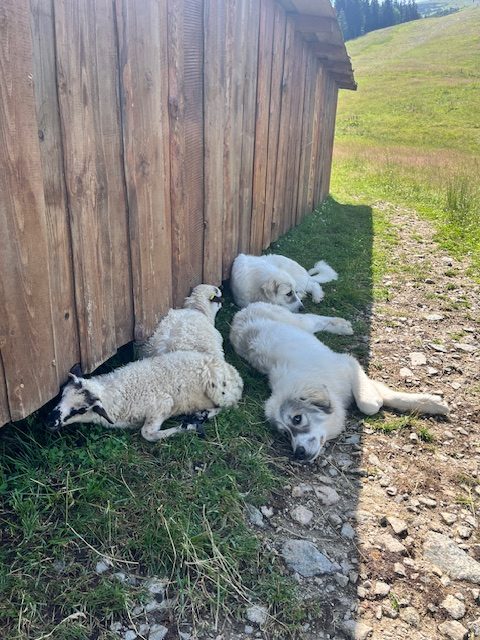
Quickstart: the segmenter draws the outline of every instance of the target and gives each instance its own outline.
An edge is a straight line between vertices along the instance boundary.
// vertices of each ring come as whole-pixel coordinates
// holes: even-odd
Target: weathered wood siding
[[[92,371],[129,340],[145,340],[170,305],[179,305],[192,287],[203,281],[218,284],[228,276],[232,261],[240,251],[258,253],[320,203],[328,193],[338,82],[322,61],[316,45],[304,37],[297,14],[287,12],[292,2],[271,0],[0,0],[0,401],[0,424],[23,418],[54,396],[73,363],[81,361],[84,371]]]

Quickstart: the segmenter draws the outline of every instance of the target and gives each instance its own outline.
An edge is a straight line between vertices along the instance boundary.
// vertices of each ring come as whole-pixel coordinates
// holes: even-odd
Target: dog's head
[[[243,390],[243,381],[237,370],[232,366],[223,360],[216,358],[212,358],[208,367],[208,371],[205,383],[206,394],[217,407],[226,407],[235,406],[241,398]]]
[[[284,397],[280,399],[273,394],[266,403],[265,410],[266,416],[276,427],[282,433],[289,437],[295,458],[307,462],[313,462],[321,452],[328,438],[329,429],[328,424],[331,420],[333,410],[326,387],[322,386],[314,390],[307,392],[300,397]]]
[[[222,306],[223,298],[221,289],[213,285],[205,284],[200,284],[193,289],[189,297],[185,298],[184,307],[185,308],[195,309],[204,313],[213,320]]]
[[[80,369],[76,366],[69,373],[70,380],[63,388],[60,400],[55,407],[46,417],[45,422],[48,429],[52,431],[56,431],[66,425],[78,422],[88,423],[89,422],[98,422],[99,415],[113,425],[113,421],[108,415],[101,401],[92,391],[87,388],[88,381],[82,377]]]
[[[261,291],[266,301],[278,305],[285,307],[293,312],[303,311],[304,307],[295,289],[295,281],[287,273],[281,280],[278,277],[267,280],[261,287]]]

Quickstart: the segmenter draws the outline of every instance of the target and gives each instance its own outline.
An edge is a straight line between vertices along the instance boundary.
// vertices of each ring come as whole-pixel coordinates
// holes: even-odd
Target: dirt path
[[[464,275],[465,266],[443,253],[434,242],[432,228],[413,213],[396,209],[391,217],[400,237],[391,259],[397,267],[383,283],[389,292],[388,301],[374,305],[370,319],[371,334],[362,338],[370,342],[370,374],[400,388],[441,393],[451,406],[451,419],[447,423],[432,418],[406,420],[389,413],[378,419],[364,421],[358,413],[350,419],[346,433],[328,447],[326,454],[314,468],[285,463],[289,476],[282,495],[260,511],[251,511],[265,548],[282,556],[293,551],[306,554],[295,576],[305,597],[312,602],[311,620],[304,626],[300,636],[306,640],[329,638],[370,638],[384,640],[480,637],[480,563],[480,542],[477,517],[480,500],[479,456],[480,452],[479,405],[480,392],[479,341],[480,288]],[[262,608],[251,612],[237,628],[201,636],[223,640],[276,637],[268,631],[268,621]],[[312,550],[310,543],[333,564],[321,567],[322,559]],[[313,577],[301,576],[318,563],[320,568]],[[387,433],[381,430],[401,426]],[[285,565],[286,574],[293,570]]]

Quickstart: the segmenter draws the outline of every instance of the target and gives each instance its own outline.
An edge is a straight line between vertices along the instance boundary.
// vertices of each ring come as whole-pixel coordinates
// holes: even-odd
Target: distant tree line
[[[385,0],[381,3],[377,0],[335,0],[335,7],[339,23],[345,40],[356,38],[368,32],[393,25],[418,19],[421,17],[415,0]]]

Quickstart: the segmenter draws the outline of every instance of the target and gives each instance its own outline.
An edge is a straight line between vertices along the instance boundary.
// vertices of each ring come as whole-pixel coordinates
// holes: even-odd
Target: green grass
[[[480,7],[463,10],[446,17],[417,21],[374,32],[347,43],[359,88],[357,92],[340,91],[332,185],[332,194],[342,202],[364,203],[373,207],[376,215],[379,202],[414,210],[435,224],[437,232],[436,239],[454,256],[470,261],[470,275],[480,280],[480,120],[480,56],[479,51]]]

